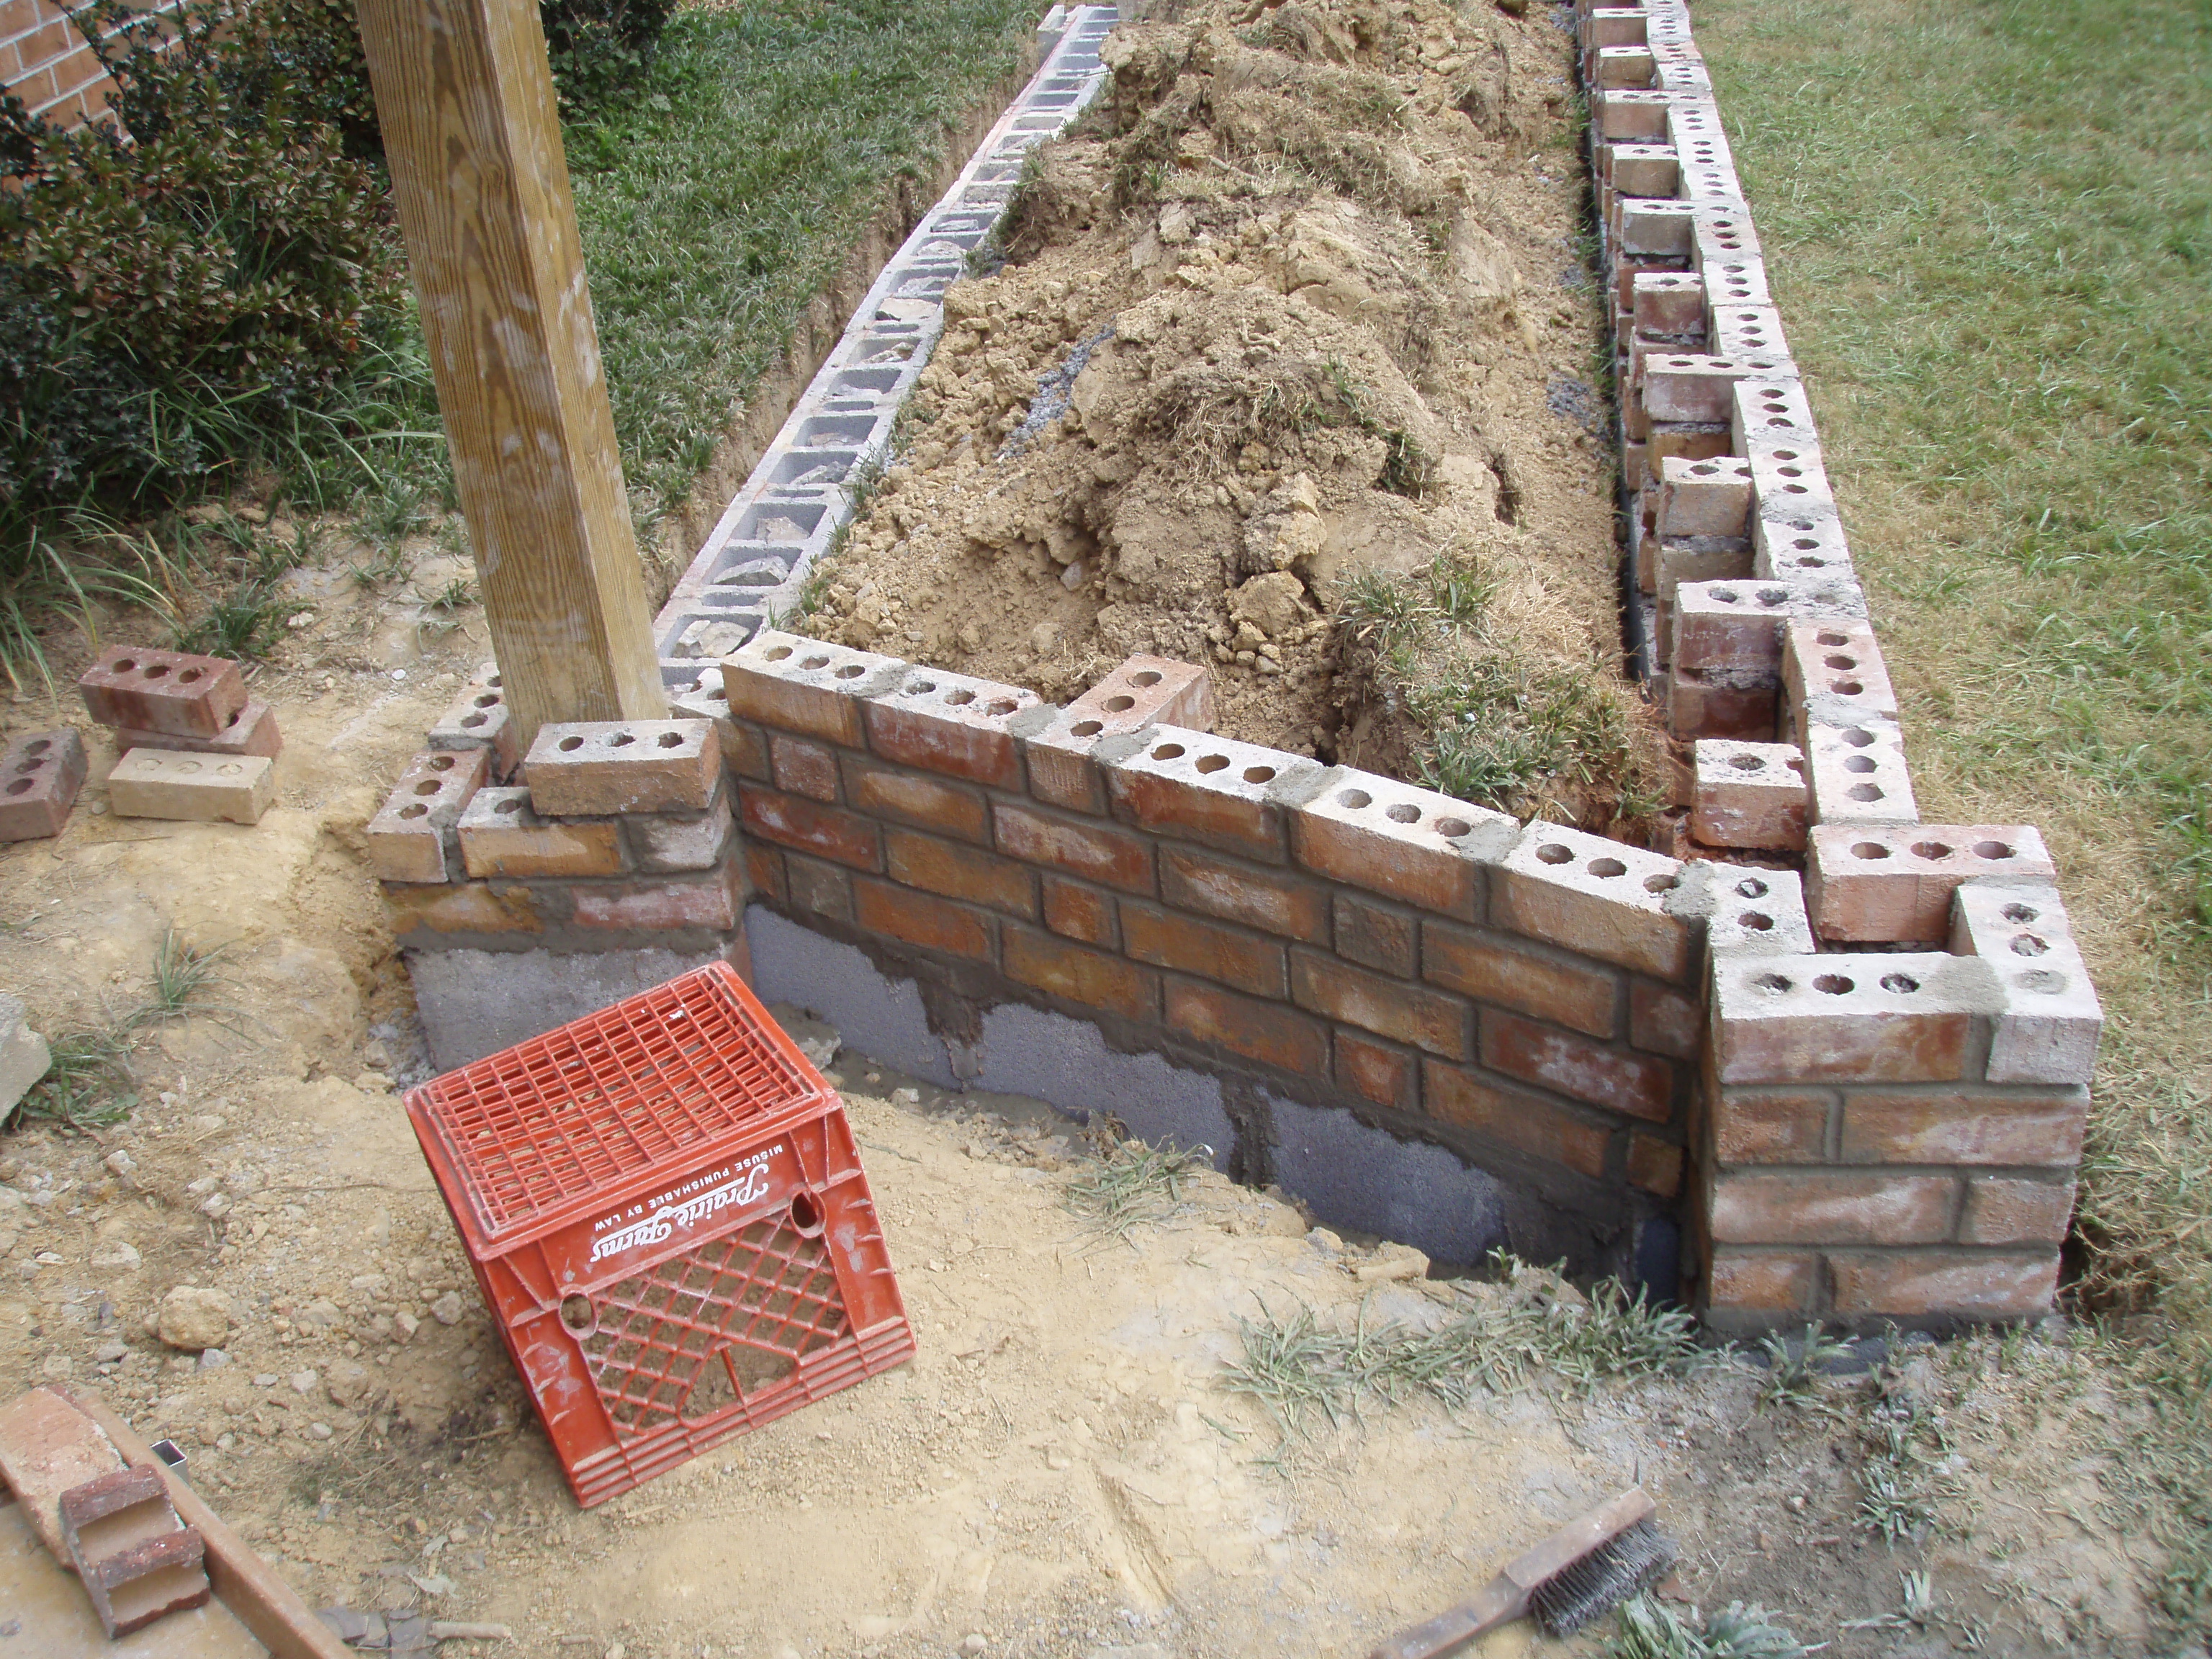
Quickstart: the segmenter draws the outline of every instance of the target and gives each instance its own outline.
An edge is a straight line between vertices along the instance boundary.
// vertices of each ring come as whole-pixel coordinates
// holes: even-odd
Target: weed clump
[[[137,1102],[131,1091],[128,1057],[138,1031],[193,1012],[218,967],[220,951],[197,950],[171,929],[157,949],[148,993],[138,1005],[110,1022],[62,1033],[51,1039],[49,1071],[0,1123],[1,1130],[28,1120],[46,1121],[79,1132],[115,1122],[127,1115]]]

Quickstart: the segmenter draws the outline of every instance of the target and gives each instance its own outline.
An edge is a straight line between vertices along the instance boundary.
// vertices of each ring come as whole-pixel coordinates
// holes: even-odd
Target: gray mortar
[[[430,1058],[440,1071],[451,1070],[667,981],[679,974],[722,957],[719,950],[697,952],[650,948],[562,955],[544,950],[489,951],[468,949],[407,953],[407,964]]]

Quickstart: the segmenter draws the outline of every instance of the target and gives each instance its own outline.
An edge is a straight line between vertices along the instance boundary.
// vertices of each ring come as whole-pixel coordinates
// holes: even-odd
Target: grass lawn
[[[631,489],[648,514],[681,500],[764,370],[781,355],[806,307],[846,259],[888,183],[902,177],[921,181],[919,207],[950,131],[992,84],[1020,67],[1022,46],[1043,8],[1035,0],[748,0],[741,6],[689,8],[671,20],[652,78],[617,118],[568,131],[568,151],[585,252],[621,448]]]
[[[2166,1392],[2169,1409],[2138,1466],[2191,1505],[2195,1526],[2167,1585],[2168,1612],[2185,1623],[2212,1622],[2212,9],[2197,0],[2110,6],[2090,0],[1960,0],[1938,7],[1884,0],[1700,0],[1697,23],[1796,356],[1803,367],[1870,602],[1903,702],[1922,816],[1936,822],[2038,823],[2048,836],[2108,1015],[2082,1203],[2086,1307],[2166,1316],[2127,1322],[2129,1361]]]

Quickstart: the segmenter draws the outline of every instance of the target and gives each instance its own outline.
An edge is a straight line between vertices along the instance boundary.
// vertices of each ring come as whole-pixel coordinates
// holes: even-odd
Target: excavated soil
[[[1363,577],[1414,578],[1443,563],[1481,576],[1489,624],[1528,663],[1568,669],[1621,690],[1610,459],[1586,380],[1601,312],[1576,250],[1583,189],[1571,133],[1568,40],[1551,21],[1413,0],[1299,0],[1273,8],[1207,4],[1109,37],[1113,85],[1072,136],[1036,153],[1015,199],[1005,267],[949,290],[946,333],[908,409],[902,452],[818,580],[807,625],[847,641],[1070,697],[1133,651],[1213,662],[1223,733],[1329,759],[1407,773],[1422,744],[1391,690],[1362,670],[1332,617]]]

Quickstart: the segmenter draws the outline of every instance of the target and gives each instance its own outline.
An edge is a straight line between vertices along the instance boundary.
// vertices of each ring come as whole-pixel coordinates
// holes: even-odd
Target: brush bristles
[[[1530,1613],[1549,1636],[1565,1637],[1600,1618],[1663,1575],[1676,1561],[1676,1547],[1646,1518],[1534,1587],[1530,1595]]]

